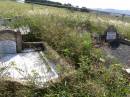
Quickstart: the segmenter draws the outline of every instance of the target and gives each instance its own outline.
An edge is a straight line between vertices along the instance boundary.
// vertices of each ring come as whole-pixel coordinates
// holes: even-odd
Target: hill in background
[[[130,16],[130,10],[123,10],[111,9],[104,9],[98,8],[95,10],[106,12],[118,14],[125,14]]]

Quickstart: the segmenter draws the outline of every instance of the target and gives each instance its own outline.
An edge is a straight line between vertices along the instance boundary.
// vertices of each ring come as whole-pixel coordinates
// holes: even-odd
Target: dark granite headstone
[[[112,25],[111,25],[105,30],[104,35],[105,41],[109,43],[112,48],[115,48],[119,46],[119,35],[116,28]]]

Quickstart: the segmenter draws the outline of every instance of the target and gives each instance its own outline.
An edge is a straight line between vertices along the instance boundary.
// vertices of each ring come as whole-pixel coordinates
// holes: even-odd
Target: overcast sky
[[[50,0],[53,1],[64,3],[71,3],[71,4],[76,6],[77,5],[81,7],[84,7],[82,6],[89,8],[102,8],[107,9],[108,8],[117,9],[126,10],[130,10],[130,0]]]

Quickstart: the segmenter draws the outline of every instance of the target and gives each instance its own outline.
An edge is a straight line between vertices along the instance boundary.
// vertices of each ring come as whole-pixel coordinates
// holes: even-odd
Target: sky
[[[65,3],[70,3],[75,6],[83,7],[92,8],[98,8],[109,9],[107,8],[113,9],[128,10],[130,10],[130,0],[50,0],[53,1],[60,2],[64,4]]]

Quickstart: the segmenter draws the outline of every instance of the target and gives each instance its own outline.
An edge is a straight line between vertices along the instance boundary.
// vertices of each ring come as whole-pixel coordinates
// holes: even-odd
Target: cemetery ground
[[[115,60],[115,64],[116,62],[120,64],[124,64],[124,68],[127,68],[127,70],[130,66],[130,46],[124,45],[125,44],[120,44],[120,46],[116,49],[112,49],[106,46],[102,47],[102,48],[106,54],[107,56],[107,57],[111,58]],[[114,64],[114,61],[113,62]]]
[[[24,4],[17,3],[9,1],[0,1],[0,12],[1,18],[11,18],[15,19],[6,25],[7,26],[13,28],[13,29],[21,27],[29,27],[31,32],[32,33],[36,33],[34,37],[32,34],[26,40],[31,42],[34,41],[38,41],[35,39],[39,38],[53,48],[56,52],[52,54],[51,51],[45,53],[47,58],[57,63],[56,66],[58,66],[58,71],[66,71],[67,76],[63,76],[56,82],[49,81],[47,87],[41,88],[36,88],[34,80],[26,86],[20,84],[16,82],[11,81],[11,82],[6,81],[0,78],[0,97],[128,97],[130,93],[130,82],[129,75],[122,69],[124,65],[113,63],[116,61],[112,59],[107,63],[104,60],[100,62],[100,59],[104,59],[106,55],[102,51],[102,49],[93,47],[92,42],[91,33],[104,33],[104,31],[109,25],[113,25],[117,28],[119,33],[130,40],[130,23],[121,21],[117,19],[113,16],[99,15],[98,17],[93,13],[85,13],[72,11],[65,9],[63,9],[52,7],[38,5]],[[67,70],[66,68],[62,69],[60,64],[55,61],[60,60],[58,59],[55,53],[57,53],[64,59],[66,60],[65,62],[69,63],[70,67],[75,67],[74,72],[69,74],[73,69]],[[122,59],[129,57],[129,46],[121,45],[117,50],[121,51],[123,55],[121,58],[120,54],[114,56],[118,57]],[[109,53],[113,52],[117,54],[116,51],[103,47]],[[120,48],[126,50],[125,54]],[[126,62],[124,59],[122,62]],[[109,67],[106,66],[108,63]],[[62,65],[65,67],[67,65]],[[64,63],[63,61],[60,62]],[[128,54],[127,52],[128,49]]]

